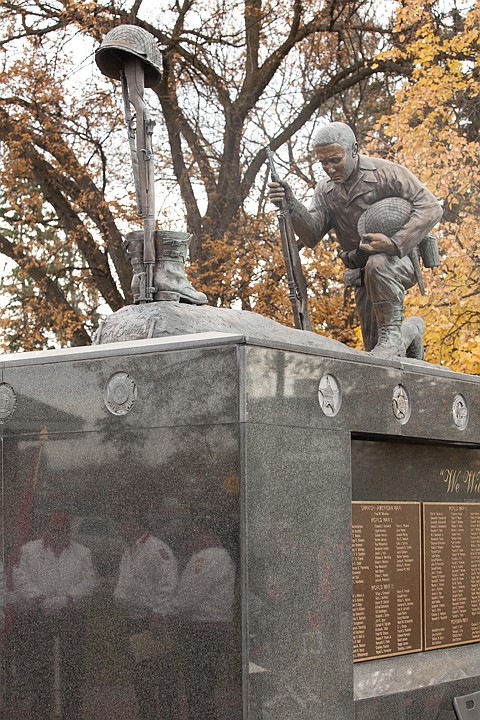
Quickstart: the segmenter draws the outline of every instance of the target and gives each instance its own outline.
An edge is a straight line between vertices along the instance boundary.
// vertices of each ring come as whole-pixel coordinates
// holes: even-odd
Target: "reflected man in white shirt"
[[[192,524],[189,540],[190,559],[181,575],[174,601],[174,607],[182,622],[182,646],[184,657],[185,686],[190,720],[217,720],[218,714],[216,694],[219,672],[229,654],[229,642],[234,612],[235,566],[230,556],[213,528],[213,522],[201,519]]]
[[[63,512],[53,512],[50,517],[43,538],[26,543],[21,550],[19,563],[14,572],[14,585],[18,605],[20,633],[29,665],[31,689],[33,694],[32,713],[34,720],[51,720],[53,709],[55,641],[58,637],[62,715],[63,720],[77,720],[81,713],[81,692],[85,671],[85,607],[98,586],[98,580],[92,562],[91,553],[88,548],[71,540],[71,521],[69,515]]]
[[[127,650],[129,657],[133,683],[139,707],[140,720],[174,720],[178,682],[171,656],[172,647],[166,647],[171,641],[172,630],[170,623],[172,612],[172,601],[178,580],[177,563],[172,551],[163,541],[146,531],[140,513],[133,509],[123,513],[120,522],[119,531],[127,546],[120,563],[118,582],[114,592],[114,599],[124,613],[127,630]]]

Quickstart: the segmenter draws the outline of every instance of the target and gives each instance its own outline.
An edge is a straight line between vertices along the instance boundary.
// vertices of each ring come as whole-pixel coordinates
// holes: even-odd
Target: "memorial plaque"
[[[445,445],[432,445],[408,442],[360,440],[356,439],[352,443],[352,492],[354,501],[402,502],[480,502],[480,448],[469,448]],[[418,477],[422,477],[422,482],[418,482]]]
[[[480,505],[460,503],[424,503],[423,508],[424,521],[425,627],[425,650],[480,641]]]
[[[354,502],[352,509],[353,521],[352,534],[354,662],[420,651],[422,647],[421,541],[420,512],[420,503],[388,503]]]

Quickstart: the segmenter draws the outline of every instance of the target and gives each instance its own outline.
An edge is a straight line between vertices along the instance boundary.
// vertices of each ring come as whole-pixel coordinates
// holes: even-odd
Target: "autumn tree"
[[[86,38],[94,49],[112,26],[134,22],[152,33],[160,43],[164,75],[150,96],[157,121],[155,140],[159,176],[165,198],[177,196],[177,202],[162,206],[159,222],[165,227],[183,224],[193,234],[191,261],[198,288],[207,291],[211,304],[240,304],[291,323],[272,210],[265,211],[262,194],[265,184],[265,144],[280,149],[285,171],[299,172],[304,193],[314,184],[313,169],[292,160],[304,154],[314,120],[346,113],[359,132],[377,102],[368,91],[388,75],[407,71],[403,60],[377,59],[378,51],[388,46],[390,27],[377,21],[367,0],[266,2],[250,0],[203,4],[190,0],[163,8],[156,17],[139,2],[129,3],[9,1],[0,3],[4,60],[0,81],[0,132],[3,150],[0,250],[16,264],[9,283],[23,312],[4,316],[10,339],[25,335],[24,348],[39,347],[51,336],[75,344],[87,342],[103,308],[115,310],[129,300],[130,269],[121,246],[122,232],[135,227],[132,188],[124,146],[119,89],[103,80],[96,68],[78,84],[65,56],[75,37]],[[312,298],[312,314],[317,330],[351,341],[355,324],[350,303],[345,304],[339,265],[327,254],[306,259]],[[33,333],[21,330],[26,311]],[[184,217],[175,212],[181,199]],[[361,110],[367,96],[369,101],[366,115]]]

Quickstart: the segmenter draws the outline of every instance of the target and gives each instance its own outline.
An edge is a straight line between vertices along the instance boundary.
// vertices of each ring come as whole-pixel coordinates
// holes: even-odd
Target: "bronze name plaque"
[[[459,503],[423,503],[424,525],[424,548],[425,650],[480,641],[480,505]]]
[[[422,647],[421,546],[421,520],[420,503],[394,503],[354,502],[352,508],[353,519],[352,540],[353,586],[354,662],[419,651]]]

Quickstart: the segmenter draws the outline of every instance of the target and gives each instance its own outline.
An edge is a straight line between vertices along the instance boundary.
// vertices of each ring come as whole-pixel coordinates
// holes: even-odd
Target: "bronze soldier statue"
[[[341,248],[340,257],[347,269],[346,283],[354,286],[355,297],[365,349],[378,357],[406,356],[423,359],[423,319],[413,317],[403,323],[403,303],[406,291],[417,283],[422,287],[419,260],[419,246],[442,216],[441,205],[430,191],[406,168],[396,163],[359,154],[355,135],[347,124],[335,122],[321,128],[314,137],[313,148],[328,177],[320,180],[315,189],[313,200],[309,210],[297,200],[288,184],[282,181],[269,183],[269,198],[278,206],[286,202],[291,215],[294,229],[302,244],[314,249],[327,232],[334,229]],[[380,223],[381,227],[390,227],[389,231],[376,231],[369,227],[368,214],[377,207],[384,214],[396,210],[395,203],[402,203],[409,209],[398,224]]]

